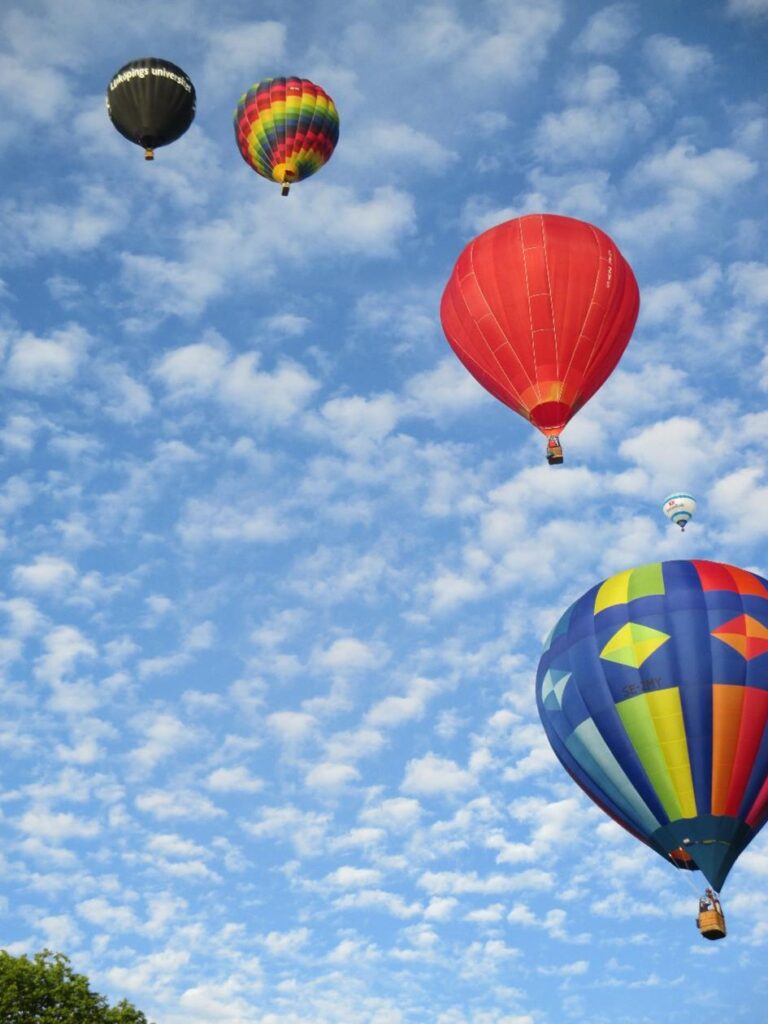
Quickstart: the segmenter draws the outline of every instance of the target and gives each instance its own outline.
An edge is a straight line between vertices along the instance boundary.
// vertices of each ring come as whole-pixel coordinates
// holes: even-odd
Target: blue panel
[[[622,810],[625,818],[629,819],[642,834],[650,836],[660,827],[660,823],[645,804],[623,769],[610,750],[593,721],[586,720],[568,741],[568,747],[598,793],[602,794]]]

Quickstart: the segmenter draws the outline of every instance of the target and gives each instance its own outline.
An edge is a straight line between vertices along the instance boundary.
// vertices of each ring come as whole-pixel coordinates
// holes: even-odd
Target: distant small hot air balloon
[[[670,494],[663,502],[662,509],[665,515],[674,523],[680,526],[681,530],[685,530],[686,525],[692,517],[696,510],[697,503],[693,496],[687,493],[681,492]]]
[[[306,79],[295,77],[266,78],[253,85],[241,98],[233,118],[236,140],[244,160],[261,176],[282,184],[282,194],[287,196],[292,183],[305,179],[318,171],[331,157],[339,137],[339,115],[331,97],[319,86]]]
[[[559,434],[574,414],[591,398],[613,371],[632,334],[639,310],[639,291],[632,269],[609,237],[597,227],[577,219],[549,214],[533,214],[511,220],[486,230],[468,244],[458,258],[441,301],[441,322],[449,343],[465,367],[492,395],[527,419],[548,437],[547,456],[550,463],[563,462]]]
[[[594,586],[565,611],[551,634],[539,664],[536,686],[538,711],[553,751],[572,778],[605,813],[674,866],[701,871],[715,891],[721,889],[737,858],[768,821],[768,581],[736,566],[702,560],[674,560],[623,571]],[[723,938],[726,927],[719,902],[708,889],[699,906],[699,928],[706,938]]]
[[[151,57],[134,60],[123,66],[112,78],[107,89],[107,110],[113,125],[126,138],[145,149],[145,160],[154,159],[154,149],[172,143],[186,132],[195,117],[196,96],[194,87],[189,77],[181,68],[169,61]]]

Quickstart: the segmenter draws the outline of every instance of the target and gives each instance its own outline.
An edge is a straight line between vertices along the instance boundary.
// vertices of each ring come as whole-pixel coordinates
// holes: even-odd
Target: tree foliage
[[[5,1024],[149,1024],[145,1015],[125,999],[111,1008],[105,997],[93,992],[86,977],[73,972],[65,955],[44,950],[31,959],[25,956],[16,957],[0,949],[0,1023]]]

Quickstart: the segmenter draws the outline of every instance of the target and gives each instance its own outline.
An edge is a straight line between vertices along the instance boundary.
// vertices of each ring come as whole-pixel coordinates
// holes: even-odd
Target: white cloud
[[[13,415],[8,417],[5,425],[0,433],[0,440],[7,449],[28,453],[33,449],[35,442],[35,436],[41,427],[41,423],[37,420],[25,415]]]
[[[149,773],[163,760],[179,753],[183,747],[193,742],[196,737],[194,732],[174,715],[167,713],[150,712],[143,713],[132,720],[132,726],[144,741],[130,752],[128,756],[130,761],[141,774]]]
[[[65,948],[70,949],[80,946],[83,938],[82,933],[68,914],[61,915],[48,915],[39,919],[37,923],[38,928],[42,931],[45,937],[45,947],[59,949]]]
[[[305,776],[305,784],[311,789],[327,792],[332,792],[343,788],[360,778],[360,772],[351,765],[328,762],[323,762],[310,769]]]
[[[407,919],[420,915],[423,909],[417,901],[409,902],[400,894],[378,889],[362,889],[347,894],[335,900],[333,905],[340,910],[356,910],[361,911],[376,910],[401,919]]]
[[[183,991],[178,1002],[181,1014],[172,1018],[174,1024],[183,1024],[193,1021],[197,1024],[260,1024],[251,1012],[251,1004],[246,996],[239,994],[245,990],[243,984],[239,977],[229,977],[222,981],[198,984]],[[252,991],[253,985],[247,987]]]
[[[716,450],[713,440],[701,422],[690,417],[674,416],[650,425],[621,441],[619,448],[623,456],[642,468],[650,475],[653,493],[661,494],[661,499],[674,489],[685,489],[688,485],[685,481],[696,479],[711,463]]]
[[[455,795],[476,787],[476,779],[452,760],[430,753],[419,759],[412,759],[407,762],[403,781],[400,787],[403,791],[425,796]]]
[[[740,186],[754,178],[758,170],[758,164],[745,154],[733,148],[720,147],[699,153],[694,145],[685,140],[640,161],[629,177],[631,184],[653,195],[653,202],[646,208],[623,214],[614,221],[614,235],[627,244],[647,246],[676,233],[691,233],[700,229],[703,208],[714,199],[728,200],[736,197]]]
[[[117,196],[100,184],[90,184],[83,188],[76,202],[65,204],[47,202],[15,200],[5,202],[0,208],[0,224],[6,233],[13,236],[16,241],[12,258],[16,260],[30,260],[44,253],[68,254],[91,251],[101,245],[107,238],[123,229],[128,221],[128,208],[122,196]],[[0,57],[0,94],[2,91],[2,57]],[[6,251],[3,255],[6,261],[12,255]]]
[[[649,37],[644,44],[644,51],[650,66],[658,76],[673,84],[681,84],[695,77],[698,85],[701,81],[702,76],[714,66],[712,54],[705,46],[684,44],[679,38],[658,34]]]
[[[273,712],[267,718],[267,726],[276,733],[281,741],[290,746],[304,742],[317,726],[317,719],[309,713],[285,710]]]
[[[374,668],[386,659],[386,653],[351,636],[336,639],[327,648],[316,653],[313,660],[316,666],[321,669],[339,673],[354,673]]]
[[[298,337],[304,335],[312,324],[309,318],[290,313],[282,313],[266,318],[265,323],[267,330],[270,334],[283,335],[289,337]]]
[[[625,47],[637,32],[637,13],[633,4],[622,2],[611,4],[600,9],[591,16],[584,28],[574,41],[573,47],[575,51],[599,55],[616,53]]]
[[[224,345],[201,342],[176,349],[163,356],[154,369],[154,374],[166,388],[169,399],[175,402],[197,401],[202,397],[211,398],[232,414],[262,423],[284,424],[300,412],[320,385],[299,363],[283,360],[272,372],[259,369],[260,354],[252,352],[230,357]]]
[[[257,820],[242,823],[245,830],[255,838],[281,839],[292,844],[300,856],[315,856],[323,850],[329,825],[328,815],[310,811],[303,811],[291,805],[282,807],[262,807],[259,811]]]
[[[104,898],[99,897],[82,901],[76,905],[77,912],[85,920],[100,927],[113,931],[135,931],[139,923],[134,910],[128,906],[120,906],[112,904]]]
[[[40,124],[54,123],[69,103],[71,95],[67,78],[56,68],[29,64],[17,55],[5,53],[0,56],[0,93],[3,97],[5,110],[20,119],[29,119]]]
[[[6,365],[5,376],[7,384],[12,388],[39,393],[52,392],[73,380],[77,374],[87,349],[92,340],[87,332],[79,325],[70,325],[65,328],[53,331],[49,337],[41,338],[29,333],[21,333],[12,337],[10,351]]]
[[[364,822],[397,832],[409,832],[418,824],[423,812],[421,805],[416,799],[403,797],[385,799],[380,803],[364,808],[360,813],[360,820]]]
[[[561,0],[540,0],[535,8],[515,3],[498,4],[499,22],[495,30],[485,34],[475,31],[469,43],[462,51],[457,66],[463,72],[486,82],[497,79],[521,83],[536,77],[539,65],[547,55],[551,39],[561,26],[564,16]]]
[[[37,677],[52,684],[59,683],[64,675],[70,673],[80,658],[92,658],[97,654],[95,646],[76,628],[69,626],[57,626],[48,632],[43,642],[46,653],[35,661],[35,673]]]
[[[226,813],[205,797],[190,790],[153,790],[138,794],[135,801],[137,809],[162,821],[173,819],[206,819],[222,816]]]
[[[417,883],[429,892],[435,894],[449,893],[455,895],[472,894],[495,894],[518,891],[549,890],[554,886],[554,876],[548,872],[533,868],[516,874],[495,874],[482,877],[475,872],[423,872]]]
[[[277,957],[294,957],[307,945],[312,935],[307,927],[297,929],[285,932],[270,931],[267,935],[261,936],[260,940],[270,955]]]
[[[634,98],[624,99],[592,96],[593,104],[568,107],[560,113],[545,114],[535,132],[534,148],[539,159],[556,164],[588,163],[613,157],[631,142],[648,134],[652,126],[651,114],[643,101]]]
[[[714,514],[719,514],[725,524],[724,535],[729,542],[742,544],[759,541],[768,536],[768,486],[761,468],[746,466],[730,472],[715,481],[707,496],[707,504]]]
[[[11,620],[11,631],[20,636],[26,636],[35,632],[44,624],[44,618],[34,603],[29,598],[13,598],[8,600],[0,602],[0,608],[7,613]]]
[[[426,417],[439,420],[456,416],[483,406],[487,401],[487,393],[455,357],[447,356],[438,363],[434,368],[415,375],[406,382],[405,391],[408,397],[408,404],[404,410],[404,414],[416,417]]]
[[[273,543],[283,541],[291,535],[292,527],[276,508],[263,505],[258,501],[245,501],[239,506],[229,501],[210,501],[202,499],[190,499],[185,506],[177,526],[178,534],[184,543],[190,545],[203,545],[213,541],[224,543]]]
[[[216,792],[235,792],[254,793],[260,791],[264,786],[263,780],[253,777],[245,766],[237,766],[230,768],[219,768],[210,773],[206,781],[208,788]]]
[[[14,567],[13,578],[16,585],[24,589],[39,593],[43,593],[62,590],[75,581],[77,577],[77,571],[73,565],[61,557],[48,555],[38,555],[33,562],[27,565]]]
[[[183,858],[198,857],[204,857],[208,854],[206,848],[192,841],[174,834],[157,833],[149,837],[147,846],[150,851],[165,857],[179,857]]]
[[[687,187],[704,196],[714,197],[726,194],[755,176],[758,170],[756,163],[744,154],[734,149],[718,147],[699,154],[692,143],[681,140],[668,149],[651,155],[639,164],[635,173],[638,181],[654,186]]]
[[[733,263],[728,269],[727,274],[728,280],[736,296],[752,305],[761,306],[768,304],[768,265],[754,261]]]
[[[446,173],[458,159],[459,155],[425,133],[407,124],[394,122],[375,121],[367,122],[358,139],[344,139],[349,151],[346,155],[347,162],[353,166],[385,167],[390,166],[405,175],[412,176],[415,168],[432,173]]]
[[[81,819],[70,813],[58,812],[53,811],[43,806],[39,806],[23,813],[16,823],[19,830],[29,835],[48,840],[60,841],[73,838],[86,839],[93,838],[100,834],[101,828],[97,821]]]
[[[106,414],[119,423],[134,424],[146,417],[152,412],[152,398],[149,390],[122,367],[115,365],[110,365],[102,369],[102,379],[107,399],[103,407]]]
[[[263,182],[263,189],[254,192],[254,202],[231,211],[230,219],[220,218],[200,226],[189,227],[181,237],[181,255],[176,259],[144,254],[124,253],[121,258],[124,286],[129,294],[142,296],[142,308],[151,305],[157,315],[197,316],[208,304],[239,280],[266,290],[279,266],[306,265],[312,258],[387,258],[395,256],[403,239],[416,230],[415,206],[412,195],[388,185],[375,188],[369,198],[358,198],[351,188],[320,182],[311,185],[308,197],[303,199],[299,187],[288,205]],[[265,264],[263,238],[270,238],[270,262]]]
[[[286,27],[282,22],[269,20],[235,22],[225,28],[215,28],[205,33],[208,49],[202,71],[202,78],[207,92],[216,95],[237,96],[259,79],[258,68],[275,66],[281,63],[285,51]]]
[[[336,887],[343,888],[360,888],[375,885],[381,881],[381,872],[376,869],[368,868],[358,868],[350,866],[343,866],[326,876],[325,881]]]

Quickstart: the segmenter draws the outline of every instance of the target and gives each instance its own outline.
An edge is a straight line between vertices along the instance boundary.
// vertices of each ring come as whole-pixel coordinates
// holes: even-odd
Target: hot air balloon
[[[692,517],[696,510],[697,504],[693,496],[687,493],[680,492],[669,495],[663,502],[662,509],[665,515],[674,523],[680,526],[681,530],[684,531],[686,525]]]
[[[586,403],[612,373],[632,334],[639,310],[639,293],[634,274],[612,240],[596,226],[572,218],[548,214],[533,214],[510,220],[485,231],[468,244],[458,258],[441,299],[441,320],[448,342],[467,369],[492,395],[527,419],[548,437],[547,455],[550,464],[563,462],[559,434],[574,414]]]
[[[317,172],[331,157],[339,136],[339,116],[332,99],[322,88],[308,80],[295,77],[265,79],[253,85],[241,98],[234,116],[234,127],[237,144],[244,159],[259,175],[282,184],[282,195],[288,195],[291,184],[304,179]]]
[[[107,110],[113,125],[123,136],[145,149],[145,160],[154,159],[154,149],[172,143],[186,132],[195,117],[196,94],[191,80],[181,68],[169,61],[150,57],[132,61],[122,67],[112,78],[107,89]]]
[[[699,560],[677,560],[650,564],[616,574],[588,591],[563,614],[550,636],[538,668],[536,688],[538,710],[548,738],[560,762],[591,799],[624,828],[676,867],[702,871],[714,891],[719,891],[738,856],[766,823],[768,810],[768,581],[748,571],[721,563]],[[714,918],[699,919],[703,934],[714,939],[726,934]],[[718,906],[699,910],[723,914]]]

